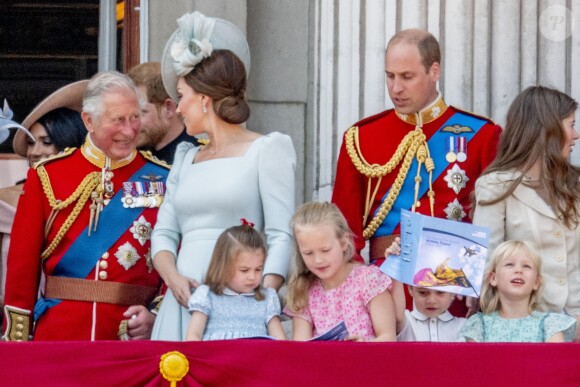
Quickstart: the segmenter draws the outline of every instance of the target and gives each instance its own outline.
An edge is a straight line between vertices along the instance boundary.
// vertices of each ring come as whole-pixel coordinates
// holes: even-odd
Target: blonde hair
[[[251,226],[243,225],[231,227],[222,232],[218,238],[212,254],[211,261],[205,279],[205,284],[216,294],[221,295],[228,285],[234,274],[236,258],[243,252],[257,250],[262,252],[266,258],[266,245],[261,234]],[[255,289],[255,298],[260,301],[264,299],[264,295],[260,291],[260,284]]]
[[[502,243],[496,248],[491,256],[484,275],[484,281],[480,298],[480,306],[483,313],[489,313],[500,310],[501,304],[497,288],[490,284],[490,280],[491,274],[495,272],[500,263],[506,258],[518,253],[526,255],[532,262],[536,270],[539,286],[537,290],[532,290],[529,301],[528,308],[529,312],[539,309],[538,300],[540,296],[543,284],[542,267],[541,257],[529,242],[523,241],[510,240]]]
[[[355,251],[353,235],[341,211],[333,204],[326,202],[309,202],[298,208],[292,218],[290,223],[294,236],[294,261],[296,270],[289,280],[288,287],[287,307],[294,312],[298,312],[304,309],[308,303],[308,292],[313,282],[317,277],[312,273],[308,269],[301,254],[296,238],[297,230],[301,227],[309,225],[331,225],[335,230],[335,235],[337,239],[346,241],[347,245],[344,255],[347,262],[351,262]]]

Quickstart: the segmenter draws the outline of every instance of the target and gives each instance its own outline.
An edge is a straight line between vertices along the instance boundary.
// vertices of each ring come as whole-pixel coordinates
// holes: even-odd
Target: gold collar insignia
[[[437,98],[434,102],[424,109],[416,113],[409,114],[405,115],[395,111],[398,117],[402,120],[412,125],[422,127],[422,126],[435,120],[441,116],[447,109],[447,106],[443,99],[441,94],[439,93]]]
[[[89,135],[88,135],[85,142],[81,147],[81,151],[83,155],[89,162],[98,167],[102,169],[103,168],[108,167],[108,169],[113,170],[124,166],[128,164],[134,160],[138,151],[134,150],[130,155],[123,159],[119,160],[113,160],[106,156],[98,147],[94,145]]]

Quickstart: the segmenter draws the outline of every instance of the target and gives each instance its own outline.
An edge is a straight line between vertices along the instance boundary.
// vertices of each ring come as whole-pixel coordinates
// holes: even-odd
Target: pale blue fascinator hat
[[[9,130],[14,128],[20,130],[33,140],[35,139],[30,132],[23,126],[19,124],[12,120],[13,116],[13,112],[10,108],[6,99],[5,98],[3,107],[0,111],[0,144],[7,140],[10,134]]]
[[[245,35],[237,26],[230,22],[222,19],[206,16],[196,11],[181,16],[177,21],[179,27],[171,36],[165,46],[161,61],[161,70],[164,87],[171,98],[177,101],[177,82],[179,78],[188,74],[199,63],[204,59],[210,56],[213,50],[222,49],[230,50],[244,62],[247,76],[250,69],[250,51]]]

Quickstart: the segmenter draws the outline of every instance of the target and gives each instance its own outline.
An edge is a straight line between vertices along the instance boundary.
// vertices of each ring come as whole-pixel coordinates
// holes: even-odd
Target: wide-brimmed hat
[[[3,107],[0,111],[0,144],[4,142],[8,138],[10,134],[9,129],[18,129],[31,138],[34,139],[31,133],[25,128],[23,126],[12,120],[13,116],[13,112],[10,108],[6,99],[5,98]]]
[[[44,115],[58,108],[68,108],[80,112],[82,111],[82,106],[83,96],[89,80],[82,80],[64,86],[52,93],[37,105],[21,123],[24,128],[28,129]],[[26,158],[28,144],[24,132],[20,131],[16,133],[13,142],[13,148],[16,153]]]
[[[171,36],[165,46],[161,61],[161,73],[164,86],[168,94],[176,101],[178,100],[177,93],[177,80],[191,71],[197,64],[210,55],[213,50],[220,49],[226,49],[231,51],[239,57],[245,66],[247,76],[250,70],[250,52],[248,43],[244,34],[237,26],[230,22],[219,18],[208,17],[196,11],[182,16],[177,20],[179,27]]]

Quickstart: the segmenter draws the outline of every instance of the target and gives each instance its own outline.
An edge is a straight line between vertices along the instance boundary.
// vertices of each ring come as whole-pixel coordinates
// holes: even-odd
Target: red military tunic
[[[452,162],[433,184],[435,195],[434,216],[447,218],[445,210],[456,198],[467,214],[469,212],[470,194],[473,190],[476,179],[494,158],[501,128],[485,118],[485,123],[467,145],[467,160],[459,163]],[[354,125],[358,127],[359,148],[361,155],[369,164],[385,165],[396,151],[404,136],[415,129],[416,116],[398,116],[394,110],[389,110],[363,120]],[[365,245],[363,231],[366,226],[363,221],[367,191],[368,178],[357,170],[346,149],[344,138],[338,160],[332,201],[340,208],[355,236],[356,248],[358,255]],[[420,113],[423,122],[422,130],[428,140],[448,121],[451,116],[461,110],[446,105],[440,96],[437,101]],[[383,177],[371,206],[367,221],[371,220],[382,199],[395,180],[400,168],[400,163],[392,172]],[[464,170],[468,180],[466,186],[456,193],[444,179],[447,170],[451,168],[458,163],[459,169]],[[431,215],[428,195],[423,195],[416,211],[423,214]],[[373,178],[371,187],[374,189],[377,179]],[[392,234],[399,234],[399,225]],[[405,179],[415,179],[409,173]],[[461,221],[470,221],[468,216]],[[379,256],[370,259],[378,259],[382,262]]]
[[[388,110],[363,120],[354,125],[358,127],[359,155],[370,165],[385,165],[396,152],[403,139],[409,132],[414,130],[418,121],[428,141],[457,112],[472,115],[445,104],[440,95],[435,102],[419,113],[407,116],[399,115],[393,110]],[[496,154],[501,128],[490,121],[481,117],[476,118],[486,120],[467,145],[467,159],[462,162],[451,162],[433,183],[434,199],[434,217],[450,218],[447,213],[459,203],[461,207],[459,220],[470,222],[469,216],[460,217],[469,213],[470,195],[474,188],[475,181],[494,158]],[[356,259],[362,262],[360,252],[365,246],[363,231],[372,219],[384,196],[393,184],[400,170],[401,162],[396,168],[381,179],[377,192],[371,204],[365,224],[364,225],[366,196],[372,194],[376,186],[377,178],[371,180],[371,192],[367,194],[368,186],[368,178],[358,171],[348,153],[343,139],[338,161],[332,200],[342,211],[354,235],[356,251]],[[373,239],[374,235],[370,237],[371,248],[370,261],[379,266],[384,260],[384,249],[389,246],[386,239],[379,243],[379,238]],[[447,171],[455,167],[460,169],[468,179],[464,187],[456,192],[445,179]],[[431,216],[430,200],[426,193],[419,199],[420,205],[416,207],[416,212]],[[450,311],[456,315],[465,316],[466,310],[463,304],[454,303]],[[392,235],[400,234],[400,214],[396,213],[397,224]],[[411,310],[412,300],[406,291],[407,308]],[[408,173],[405,179],[414,179],[415,175]]]
[[[46,238],[44,232],[52,210],[41,182],[38,166],[29,171],[23,194],[19,203],[12,232],[12,241],[9,249],[6,288],[6,302],[5,337],[14,340],[18,339],[27,340],[32,328],[33,312],[38,293],[41,275],[51,276],[64,254],[89,224],[91,198],[87,200],[62,240],[45,260],[41,260],[41,254],[55,237],[72,210],[76,202],[58,212]],[[142,212],[120,236],[107,251],[97,251],[99,258],[85,279],[95,281],[107,281],[122,284],[140,285],[145,287],[159,289],[161,281],[151,262],[150,253],[150,228],[155,224],[158,208],[144,208]],[[35,326],[34,340],[116,340],[120,322],[124,319],[123,313],[129,306],[102,302],[74,301],[64,299],[41,315]],[[101,172],[105,156],[87,140],[82,151],[78,149],[64,156],[60,155],[43,163],[56,199],[65,200],[74,192],[86,176],[93,172]],[[123,189],[123,182],[132,181],[131,176],[150,161],[142,153],[135,152],[129,158],[118,162],[113,161],[111,167],[114,193]],[[112,221],[105,214],[101,214],[96,231],[88,238],[95,241],[107,234]],[[127,211],[122,205],[121,211]]]

